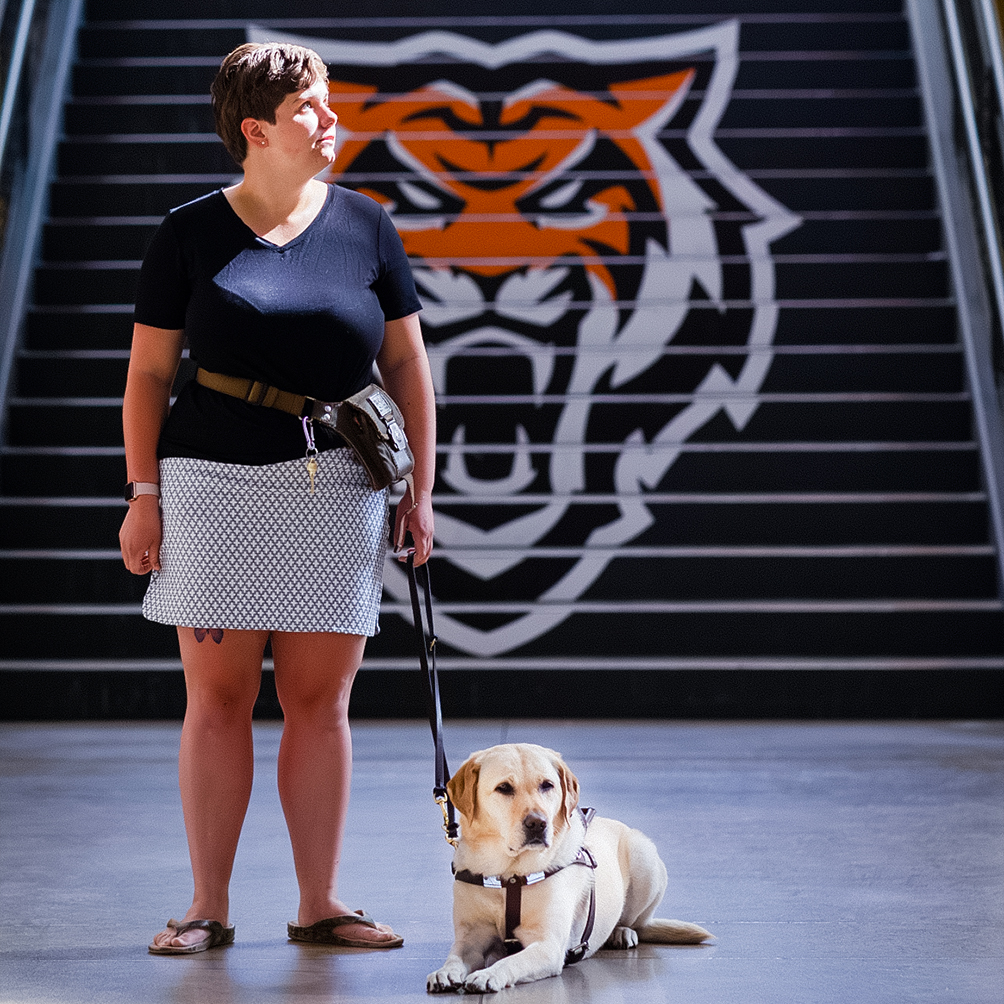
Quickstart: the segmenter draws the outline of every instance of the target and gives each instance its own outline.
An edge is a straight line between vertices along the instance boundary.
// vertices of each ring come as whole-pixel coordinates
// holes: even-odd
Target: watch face
[[[126,502],[132,501],[135,497],[135,484],[132,482],[126,484],[124,491],[124,498]]]

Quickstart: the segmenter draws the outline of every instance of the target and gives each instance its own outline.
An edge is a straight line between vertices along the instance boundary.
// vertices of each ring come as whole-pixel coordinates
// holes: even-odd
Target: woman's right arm
[[[170,330],[135,323],[123,407],[123,424],[128,482],[160,483],[157,444],[169,410],[170,394],[180,361],[184,338],[184,330]],[[161,520],[159,502],[156,496],[140,495],[131,503],[119,535],[124,563],[132,574],[143,574],[160,567]]]

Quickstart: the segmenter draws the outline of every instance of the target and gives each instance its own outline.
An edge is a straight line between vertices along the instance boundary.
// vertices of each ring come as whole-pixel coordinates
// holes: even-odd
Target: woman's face
[[[310,169],[310,177],[334,161],[335,154],[335,139],[337,116],[328,106],[328,88],[325,80],[319,79],[305,88],[287,95],[276,109],[275,124],[260,123],[269,147],[297,164],[302,163]]]

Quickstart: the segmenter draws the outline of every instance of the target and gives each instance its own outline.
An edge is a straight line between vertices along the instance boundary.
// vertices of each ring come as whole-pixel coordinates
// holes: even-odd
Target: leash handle
[[[408,555],[406,563],[413,617],[419,651],[419,659],[425,685],[428,716],[435,747],[435,782],[433,791],[434,799],[442,809],[447,842],[456,847],[458,836],[458,826],[453,805],[449,798],[446,786],[450,776],[444,748],[441,703],[438,676],[436,668],[436,639],[433,620],[431,582],[427,563],[415,568],[413,552]],[[419,578],[424,596],[424,617],[419,592]]]

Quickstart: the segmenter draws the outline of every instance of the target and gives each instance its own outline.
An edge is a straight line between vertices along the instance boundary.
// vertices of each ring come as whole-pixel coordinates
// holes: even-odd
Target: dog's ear
[[[570,822],[579,801],[579,787],[578,780],[562,759],[559,754],[554,754],[554,766],[558,773],[561,785],[563,798],[563,807],[566,823]]]
[[[447,790],[450,800],[458,812],[468,820],[472,820],[476,811],[477,797],[477,788],[480,770],[480,762],[477,758],[479,754],[473,754],[457,771],[447,784]]]

